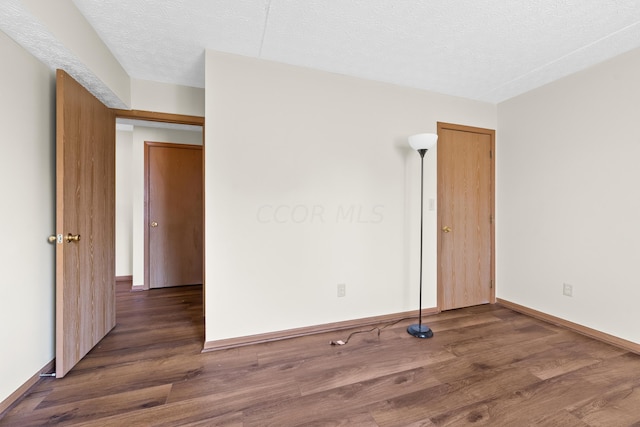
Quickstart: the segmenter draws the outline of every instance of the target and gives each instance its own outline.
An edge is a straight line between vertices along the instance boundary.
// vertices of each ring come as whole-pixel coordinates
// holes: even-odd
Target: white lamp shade
[[[438,139],[438,135],[431,133],[425,133],[413,135],[408,138],[408,142],[413,149],[417,151],[423,149],[428,150],[435,146]]]

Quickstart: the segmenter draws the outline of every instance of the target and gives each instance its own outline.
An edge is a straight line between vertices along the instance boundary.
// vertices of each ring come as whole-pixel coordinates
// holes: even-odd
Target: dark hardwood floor
[[[119,286],[117,300],[117,327],[63,379],[43,378],[0,419],[0,425],[21,426],[63,425],[114,426],[428,426],[485,425],[498,426],[640,426],[640,356],[497,306],[488,305],[446,312],[425,319],[436,335],[427,341],[413,338],[404,331],[410,321],[403,321],[382,330],[354,335],[346,346],[330,346],[329,340],[347,339],[349,330],[202,354],[203,334],[201,286],[133,292]]]

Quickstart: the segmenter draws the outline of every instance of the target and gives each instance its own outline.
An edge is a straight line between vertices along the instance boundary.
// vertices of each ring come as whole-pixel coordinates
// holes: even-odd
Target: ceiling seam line
[[[494,88],[482,95],[479,99],[484,99],[488,95],[512,83],[522,79],[529,75],[533,74],[558,62],[590,47],[594,45],[610,38],[620,33],[640,24],[640,20],[629,25],[594,41],[557,58],[516,77]]]

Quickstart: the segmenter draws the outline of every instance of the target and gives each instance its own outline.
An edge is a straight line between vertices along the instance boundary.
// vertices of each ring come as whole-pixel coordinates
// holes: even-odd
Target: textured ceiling
[[[204,87],[204,49],[228,52],[474,99],[496,103],[640,46],[640,1],[634,0],[318,0],[301,1],[288,0],[72,0],[133,78]]]
[[[112,108],[127,108],[126,104],[113,93],[110,88],[100,81],[95,75],[80,59],[63,44],[40,22],[29,12],[19,0],[0,0],[0,29],[12,38],[38,59],[52,69],[65,69],[79,82],[93,93],[99,99],[108,106]]]
[[[274,61],[494,103],[502,101],[640,46],[640,0],[252,0],[72,0],[132,78],[199,87],[204,87],[204,50],[210,49]],[[2,0],[0,15],[2,29],[24,45],[31,42],[33,50],[46,41],[46,32],[33,22],[14,22],[17,16],[25,15],[19,0]],[[62,46],[49,52],[50,44],[39,53],[44,57],[75,58]]]

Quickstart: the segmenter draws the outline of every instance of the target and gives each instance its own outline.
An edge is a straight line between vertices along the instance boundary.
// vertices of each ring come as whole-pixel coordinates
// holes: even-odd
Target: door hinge
[[[492,151],[493,150],[489,150],[490,159],[491,158],[493,158]]]
[[[490,219],[489,217],[490,221],[490,224],[493,224],[493,215],[490,215]]]
[[[494,285],[494,281],[492,278],[490,281],[490,289],[493,289]]]

